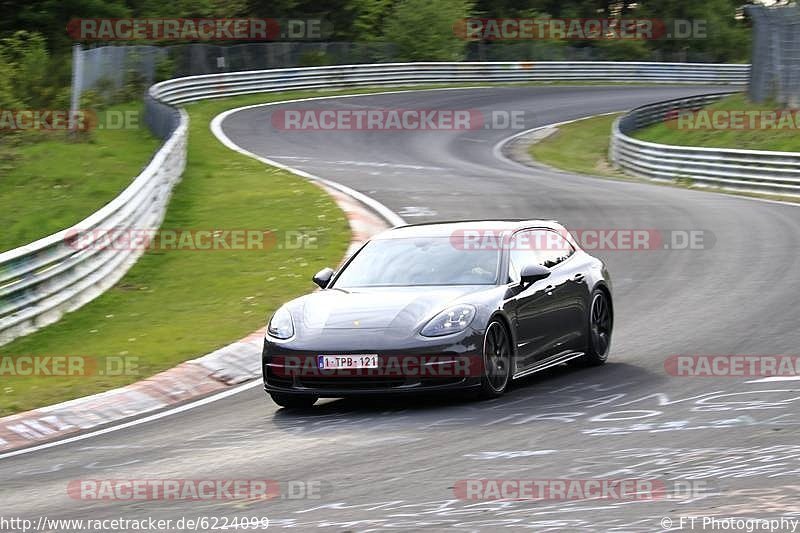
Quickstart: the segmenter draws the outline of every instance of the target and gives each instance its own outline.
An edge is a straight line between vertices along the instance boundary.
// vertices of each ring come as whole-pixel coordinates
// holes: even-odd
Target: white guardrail
[[[158,229],[163,218],[173,186],[179,181],[185,166],[188,122],[186,112],[180,111],[179,124],[146,167],[123,192],[102,208],[76,225],[26,245],[0,254],[0,345],[54,322],[65,313],[76,309],[95,298],[114,285],[135,262],[142,252],[130,246],[112,246],[92,245],[97,239],[107,239],[101,234],[107,230],[142,229]],[[76,245],[75,237],[81,233],[81,246]]]
[[[176,120],[174,105],[205,99],[263,92],[357,86],[389,86],[446,83],[486,83],[548,81],[738,84],[747,83],[750,65],[711,64],[591,62],[511,62],[465,63],[395,63],[264,70],[186,77],[165,81],[150,88],[147,98],[146,121],[157,134],[168,138],[145,169],[117,198],[75,226],[21,247],[0,254],[0,345],[54,322],[65,313],[76,309],[100,295],[124,275],[142,252],[127,246],[90,246],[94,238],[109,238],[93,230],[156,229],[162,221],[172,189],[185,168],[188,118],[181,110]],[[75,246],[69,239],[80,232],[82,247]]]
[[[166,81],[153,86],[151,94],[162,101],[177,104],[203,99],[262,92],[340,87],[451,83],[505,83],[547,81],[552,82],[574,81],[587,82],[675,83],[747,84],[750,65],[683,63],[598,62],[465,62],[459,63],[421,62],[417,63],[393,63],[265,70],[194,76]]]
[[[697,185],[735,191],[800,197],[800,153],[668,145],[643,141],[629,136],[635,131],[655,123],[674,118],[682,111],[698,109],[732,93],[716,93],[666,101],[639,107],[619,118],[613,125],[609,154],[610,161],[617,167],[628,173],[649,179],[674,181],[682,179]]]

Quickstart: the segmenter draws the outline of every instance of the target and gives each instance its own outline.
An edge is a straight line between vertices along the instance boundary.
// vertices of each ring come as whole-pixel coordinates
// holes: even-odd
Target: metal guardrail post
[[[80,98],[82,93],[83,71],[83,63],[82,46],[76,43],[73,47],[72,76],[71,77],[71,99],[69,121],[69,131],[74,135],[77,130],[77,126],[76,122],[80,108]]]

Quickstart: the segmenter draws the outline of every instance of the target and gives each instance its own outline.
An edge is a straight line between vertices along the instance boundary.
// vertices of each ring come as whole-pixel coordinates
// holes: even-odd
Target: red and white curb
[[[173,368],[136,383],[101,393],[1,418],[0,423],[0,458],[35,450],[145,422],[163,416],[158,412],[195,399],[198,406],[250,388],[234,386],[259,378],[261,374],[260,361],[264,332],[262,328],[244,338],[199,358],[187,361]],[[354,190],[248,153],[235,145],[221,133],[220,122],[215,119],[216,126],[211,129],[225,145],[239,152],[290,171],[300,176],[310,179],[330,194],[348,218],[352,236],[347,256],[364,241],[389,227],[403,223],[402,219],[380,203]],[[186,410],[196,405],[190,404],[175,408],[174,412]],[[97,429],[117,423],[113,428]],[[98,431],[73,437],[94,429]]]

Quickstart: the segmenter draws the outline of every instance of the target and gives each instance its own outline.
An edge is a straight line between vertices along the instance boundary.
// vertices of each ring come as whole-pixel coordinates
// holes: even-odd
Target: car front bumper
[[[358,350],[338,349],[317,350],[306,347],[300,348],[290,343],[280,343],[265,339],[262,355],[262,366],[265,392],[335,398],[348,396],[441,393],[473,390],[480,387],[483,366],[482,347],[482,335],[478,332],[470,331],[463,334],[440,339],[427,339],[416,345],[407,345],[403,348],[390,348],[378,338],[370,347],[360,346]],[[342,371],[318,370],[316,358],[320,355],[342,355],[378,354],[379,368]]]

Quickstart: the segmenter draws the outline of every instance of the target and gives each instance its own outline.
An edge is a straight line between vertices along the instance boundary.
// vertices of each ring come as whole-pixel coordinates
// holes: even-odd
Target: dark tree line
[[[66,31],[67,23],[74,18],[149,18],[170,17],[193,18],[321,18],[331,24],[332,32],[326,40],[384,44],[391,43],[394,60],[525,59],[568,59],[578,52],[591,59],[658,60],[748,61],[751,31],[742,10],[742,2],[735,0],[348,0],[174,0],[167,2],[160,0],[0,0],[0,106],[19,104],[36,105],[65,99],[67,92],[53,87],[66,87],[69,79],[69,53],[73,41]],[[470,17],[546,18],[663,19],[703,20],[707,33],[702,39],[600,40],[533,42],[468,41],[457,35],[453,25],[458,21]]]

